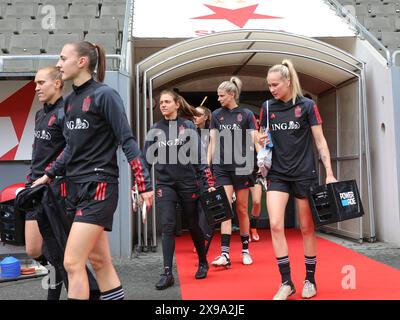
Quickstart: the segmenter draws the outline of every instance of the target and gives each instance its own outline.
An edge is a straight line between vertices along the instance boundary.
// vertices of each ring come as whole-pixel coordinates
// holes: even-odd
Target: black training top
[[[246,155],[250,155],[251,147],[253,145],[253,141],[248,145],[246,151],[246,137],[252,137],[249,131],[257,130],[257,123],[253,113],[249,109],[239,106],[233,109],[222,107],[212,112],[210,125],[210,129],[216,129],[219,133],[220,137],[214,142],[216,143],[213,160],[213,166],[221,167],[223,170],[232,171],[239,167],[249,167],[250,172],[252,172],[254,167],[253,154],[251,153],[251,159],[245,159]],[[234,156],[236,152],[239,156]],[[225,152],[227,153],[225,157]]]
[[[66,169],[66,175],[77,182],[100,181],[116,182],[119,174],[116,152],[118,145],[120,144],[135,174],[139,192],[150,191],[151,187],[149,172],[143,165],[143,161],[140,150],[132,134],[124,108],[123,102],[117,91],[106,85],[91,79],[78,87],[73,85],[73,91],[65,100],[64,106],[65,112],[65,121],[64,132],[67,142],[63,154],[52,169],[45,173],[52,178],[64,165]]]
[[[35,116],[34,142],[33,145],[30,172],[27,177],[27,183],[29,184],[44,175],[45,171],[46,170],[51,168],[58,155],[61,153],[65,146],[65,140],[63,135],[64,119],[63,98],[61,97],[53,104],[44,104],[43,108],[38,111]],[[60,172],[60,176],[64,173]]]
[[[206,162],[205,151],[201,152],[203,147],[195,125],[189,120],[179,118],[174,120],[167,120],[163,119],[153,125],[147,134],[146,139],[144,153],[147,162],[148,168],[154,163],[156,174],[156,185],[164,182],[169,183],[175,181],[195,181],[200,177],[206,190],[210,187],[214,187],[214,180],[212,177],[211,172]]]
[[[315,178],[317,177],[315,166],[311,126],[320,125],[322,122],[317,106],[313,100],[303,97],[298,97],[294,105],[291,100],[286,103],[280,100],[273,99],[269,100],[269,125],[273,144],[272,165],[267,177],[275,177],[286,180],[292,181]],[[267,123],[266,101],[264,102],[261,109],[260,118],[261,120],[260,125],[262,129],[266,129]]]

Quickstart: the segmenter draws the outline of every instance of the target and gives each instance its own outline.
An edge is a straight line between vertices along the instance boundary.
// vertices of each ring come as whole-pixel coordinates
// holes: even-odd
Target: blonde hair
[[[47,66],[38,69],[37,72],[41,71],[45,71],[48,73],[52,80],[59,80],[61,84],[59,88],[63,88],[64,84],[64,82],[62,78],[62,74],[56,66]]]
[[[294,104],[296,99],[298,96],[302,97],[303,95],[302,91],[297,72],[296,71],[291,60],[287,59],[284,59],[281,64],[278,64],[273,66],[268,70],[268,74],[272,73],[273,72],[279,72],[284,79],[289,80],[290,80],[290,85],[291,95],[293,103]]]
[[[231,77],[229,81],[225,81],[220,84],[218,88],[218,90],[223,90],[229,93],[234,93],[234,97],[237,103],[238,101],[239,103],[239,99],[242,87],[242,82],[238,77],[234,76],[232,77]]]
[[[160,94],[160,98],[162,94],[167,94],[171,95],[175,103],[179,105],[178,114],[179,117],[181,117],[192,120],[194,116],[200,116],[200,115],[197,110],[186,101],[183,97],[173,90],[167,89],[168,90],[163,90]]]

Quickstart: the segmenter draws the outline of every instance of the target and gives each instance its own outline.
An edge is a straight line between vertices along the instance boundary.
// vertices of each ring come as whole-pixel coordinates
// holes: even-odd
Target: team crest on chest
[[[53,114],[50,118],[48,123],[48,127],[51,127],[54,123],[56,119],[56,116]]]
[[[271,118],[272,120],[276,118],[276,116],[273,112],[270,116],[270,120]]]
[[[300,118],[301,116],[301,107],[299,106],[298,105],[295,109],[295,116],[296,118]]]
[[[237,116],[237,121],[240,122],[243,120],[243,117],[241,113],[240,112]]]
[[[89,111],[90,106],[91,102],[91,100],[90,96],[88,96],[84,99],[82,107],[82,111],[85,112]]]
[[[70,103],[67,108],[67,111],[65,112],[70,113],[72,109],[72,105]]]
[[[179,135],[183,135],[185,131],[185,127],[183,125],[179,125],[178,129]]]

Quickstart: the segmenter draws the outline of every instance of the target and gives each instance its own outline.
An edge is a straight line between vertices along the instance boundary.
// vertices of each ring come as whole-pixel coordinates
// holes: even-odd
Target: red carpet
[[[273,252],[269,230],[260,230],[261,241],[250,243],[250,249],[254,262],[251,266],[242,266],[240,253],[241,249],[240,236],[236,232],[231,239],[231,248],[230,255],[233,266],[229,269],[215,268],[211,264],[207,279],[197,280],[193,277],[197,269],[197,255],[193,252],[193,244],[188,234],[176,238],[176,258],[182,298],[184,300],[270,300],[276,292],[280,284],[280,277]],[[400,270],[388,266],[357,253],[355,251],[318,237],[318,249],[316,279],[318,287],[318,295],[312,299],[331,300],[339,300],[400,299]],[[291,264],[292,278],[297,290],[296,294],[288,299],[301,299],[301,293],[305,272],[303,249],[301,235],[298,230],[290,229],[286,231]],[[342,288],[342,281],[346,285],[348,271],[342,272],[342,268],[349,265],[355,267],[355,289],[346,289]],[[211,245],[208,256],[209,264],[220,252],[220,237],[217,233]]]

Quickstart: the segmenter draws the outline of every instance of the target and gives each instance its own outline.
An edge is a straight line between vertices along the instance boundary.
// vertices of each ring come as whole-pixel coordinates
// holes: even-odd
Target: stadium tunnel
[[[243,81],[242,96],[249,92],[261,92],[266,98],[267,90],[265,79],[268,67],[281,62],[284,57],[292,60],[297,71],[304,91],[310,93],[317,102],[324,124],[324,132],[330,149],[334,173],[339,180],[356,179],[359,187],[366,213],[364,217],[327,226],[327,229],[339,230],[342,234],[362,241],[363,238],[373,239],[375,235],[374,226],[369,146],[366,105],[364,63],[343,50],[316,39],[284,32],[263,30],[243,30],[221,32],[178,42],[152,54],[135,65],[135,89],[133,115],[138,140],[143,142],[146,133],[154,122],[158,121],[160,117],[156,101],[157,94],[164,88],[178,88],[180,93],[185,97],[185,92],[195,88],[200,92],[216,91],[218,84],[233,75],[239,76]],[[157,220],[154,206],[151,217],[142,231],[139,218],[136,223],[139,244],[141,234],[152,235],[150,241],[154,244],[157,240]],[[320,183],[324,181],[323,164],[319,161],[318,171]],[[142,42],[141,47],[146,48],[146,39],[137,39]],[[257,115],[259,111],[249,106]],[[148,39],[150,45],[155,39]]]

